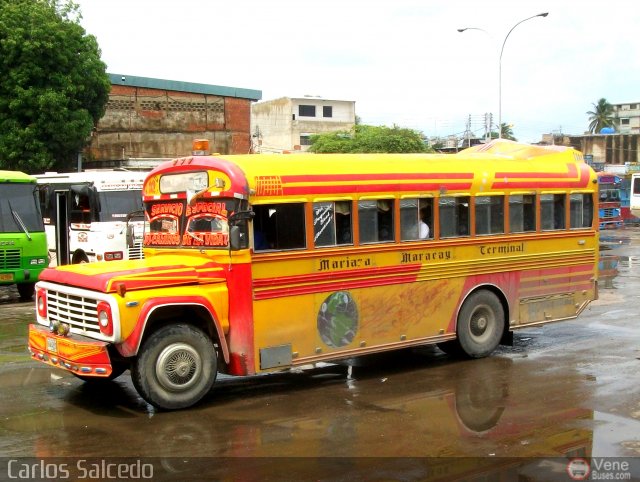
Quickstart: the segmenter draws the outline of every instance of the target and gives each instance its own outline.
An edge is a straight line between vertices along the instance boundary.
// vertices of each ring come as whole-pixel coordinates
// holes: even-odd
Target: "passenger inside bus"
[[[419,234],[419,239],[425,239],[429,238],[430,229],[427,223],[428,218],[427,211],[427,207],[420,208]]]

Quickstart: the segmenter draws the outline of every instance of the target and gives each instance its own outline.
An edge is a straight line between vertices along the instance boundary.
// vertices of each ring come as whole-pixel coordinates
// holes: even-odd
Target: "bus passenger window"
[[[440,236],[443,237],[469,236],[469,197],[440,197],[439,202]]]
[[[478,196],[475,200],[475,218],[476,234],[481,235],[500,234],[504,233],[504,196]]]
[[[254,238],[254,251],[273,250],[300,249],[306,248],[304,203],[287,203],[283,204],[253,205],[255,216],[253,220]]]
[[[536,230],[536,208],[535,195],[509,195],[509,218],[510,232],[514,233],[531,232]]]
[[[91,207],[89,197],[87,194],[75,192],[72,195],[72,204],[70,214],[70,223],[82,223],[87,224],[91,223]]]
[[[565,229],[565,194],[543,194],[540,199],[541,201],[541,222],[543,230],[558,230]]]
[[[417,199],[404,199],[400,201],[400,213],[401,241],[407,241],[425,239],[433,239],[433,199],[415,198]]]
[[[359,225],[360,243],[370,243],[394,241],[394,220],[393,216],[394,206],[394,200],[390,199],[381,199],[383,200],[358,201]]]
[[[331,246],[348,244],[352,244],[352,226],[351,205],[351,201],[337,201],[335,202],[321,202],[313,204],[314,243],[316,247]]]
[[[592,226],[593,212],[593,200],[591,194],[570,194],[570,228],[588,228]]]

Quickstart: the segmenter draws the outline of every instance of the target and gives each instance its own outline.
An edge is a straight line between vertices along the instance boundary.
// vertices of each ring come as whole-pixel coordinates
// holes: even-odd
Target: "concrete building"
[[[640,134],[640,102],[630,103],[612,104],[615,114],[618,118],[619,122],[617,127],[617,131],[622,134]]]
[[[355,125],[355,101],[331,100],[315,97],[305,96],[299,98],[287,97],[255,103],[251,108],[251,130],[253,138],[254,152],[306,151],[310,144],[310,135],[343,130],[350,131]]]
[[[573,147],[583,153],[587,162],[597,170],[605,170],[606,166],[619,165],[636,165],[640,163],[640,155],[638,148],[640,145],[640,133],[632,133],[628,134],[616,133],[609,134],[586,134],[582,135],[548,134],[543,135],[540,144],[545,145],[561,145]]]
[[[84,152],[83,167],[127,167],[129,159],[160,159],[190,155],[194,138],[209,139],[212,152],[227,154],[250,153],[251,146],[250,129],[251,103],[261,99],[262,91],[239,88],[158,79],[117,74],[109,74],[112,85],[105,114],[99,121],[88,148]]]

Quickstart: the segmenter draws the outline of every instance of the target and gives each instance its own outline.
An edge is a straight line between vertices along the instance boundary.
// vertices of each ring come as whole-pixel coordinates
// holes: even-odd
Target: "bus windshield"
[[[11,233],[29,231],[44,231],[43,221],[36,200],[34,185],[30,183],[2,183],[0,186],[0,232]]]
[[[143,208],[141,190],[125,190],[123,191],[102,191],[98,193],[98,197],[100,205],[99,221],[103,222],[116,221],[124,221],[129,213],[142,210]]]
[[[228,244],[228,214],[234,210],[235,200],[198,201],[193,205],[187,205],[184,200],[149,202],[146,207],[146,214],[149,220],[149,232],[145,233],[144,245],[151,247],[195,247],[226,248]]]

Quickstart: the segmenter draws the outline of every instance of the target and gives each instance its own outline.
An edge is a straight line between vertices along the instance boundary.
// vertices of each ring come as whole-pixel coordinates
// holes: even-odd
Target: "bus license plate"
[[[12,281],[13,279],[13,274],[11,273],[3,273],[5,274],[0,274],[0,281]]]
[[[51,353],[57,353],[57,340],[53,338],[47,338],[47,351]]]

